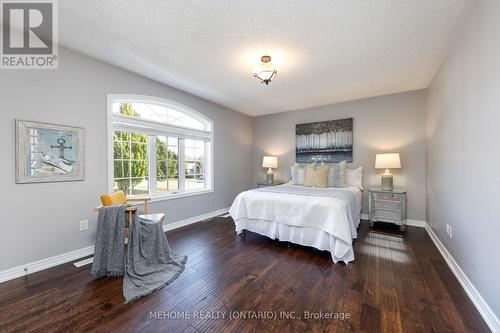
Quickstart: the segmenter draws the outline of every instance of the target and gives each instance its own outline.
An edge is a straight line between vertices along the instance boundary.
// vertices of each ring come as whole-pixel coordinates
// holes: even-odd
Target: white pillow
[[[305,173],[305,169],[304,167],[300,167],[296,165],[292,166],[291,167],[291,175],[292,177],[291,184],[295,185],[299,185],[303,186],[304,185]]]
[[[346,170],[347,166],[346,161],[341,161],[343,162],[329,164],[328,181],[328,187],[345,187],[347,183],[346,180]]]
[[[362,168],[361,166],[355,169],[346,169],[346,181],[348,186],[355,186],[359,188],[361,190],[363,190],[362,181]]]

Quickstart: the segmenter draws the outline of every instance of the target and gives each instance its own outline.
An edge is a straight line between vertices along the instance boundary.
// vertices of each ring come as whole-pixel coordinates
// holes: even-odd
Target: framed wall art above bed
[[[84,180],[84,129],[79,127],[66,126],[19,120],[16,120],[16,183],[32,183],[49,182],[72,181]]]
[[[298,124],[296,126],[296,162],[303,163],[322,162],[329,163],[333,163],[342,161],[353,162],[353,117],[344,119]]]

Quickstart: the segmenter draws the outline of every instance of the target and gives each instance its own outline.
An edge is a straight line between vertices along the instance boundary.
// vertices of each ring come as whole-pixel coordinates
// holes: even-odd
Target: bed
[[[352,240],[357,237],[357,229],[360,222],[361,200],[361,191],[359,187],[351,186],[340,188],[314,188],[288,184],[251,190],[240,193],[233,202],[229,212],[235,222],[237,235],[246,230],[251,231],[271,238],[329,251],[334,263],[341,261],[348,263],[354,259]]]

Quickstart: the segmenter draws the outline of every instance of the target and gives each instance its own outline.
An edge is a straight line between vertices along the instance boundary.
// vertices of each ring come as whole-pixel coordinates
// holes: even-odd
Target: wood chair
[[[101,195],[100,197],[102,205],[93,209],[97,212],[104,206],[119,205],[127,205],[133,202],[143,202],[142,204],[138,204],[144,206],[144,214],[139,215],[139,218],[149,221],[154,222],[158,222],[161,224],[163,224],[165,218],[165,214],[161,213],[157,214],[148,214],[148,204],[151,199],[150,197],[136,197],[132,196],[127,198],[123,191],[117,191],[110,193]],[[134,220],[134,215],[138,213],[138,206],[136,205],[132,205],[125,208],[127,214],[128,226],[132,224]]]

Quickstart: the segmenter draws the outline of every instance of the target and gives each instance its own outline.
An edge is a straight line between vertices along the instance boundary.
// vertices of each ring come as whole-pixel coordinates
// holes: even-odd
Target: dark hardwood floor
[[[0,332],[294,332],[490,332],[423,228],[408,227],[404,238],[394,226],[383,225],[370,229],[366,223],[362,223],[359,237],[355,244],[356,261],[348,265],[332,263],[329,253],[294,245],[289,246],[249,232],[245,238],[234,235],[234,224],[230,218],[217,218],[212,221],[193,225],[167,233],[171,246],[177,253],[189,255],[186,271],[170,285],[132,304],[123,304],[121,277],[96,279],[89,275],[89,265],[79,268],[67,264],[0,284]],[[320,319],[305,319],[305,311],[316,314],[329,313],[345,314],[345,318]],[[296,319],[254,319],[256,315],[268,317],[281,315],[296,316]],[[201,319],[199,315],[211,315],[220,318]],[[151,318],[153,313],[171,318]],[[230,313],[236,317],[228,319]]]

